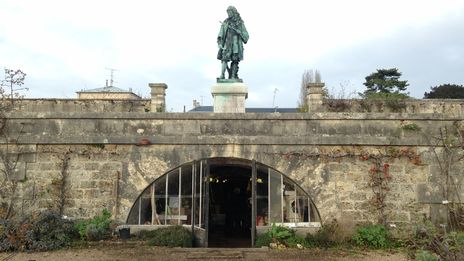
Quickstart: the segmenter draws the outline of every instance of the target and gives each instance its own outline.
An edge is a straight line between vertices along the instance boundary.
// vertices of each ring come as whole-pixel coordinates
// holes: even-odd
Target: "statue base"
[[[248,95],[248,91],[246,85],[242,82],[219,82],[213,86],[211,91],[214,101],[214,113],[245,113],[245,101]]]
[[[243,83],[243,80],[240,78],[227,79],[223,78],[217,78],[217,83],[234,83],[238,82]]]

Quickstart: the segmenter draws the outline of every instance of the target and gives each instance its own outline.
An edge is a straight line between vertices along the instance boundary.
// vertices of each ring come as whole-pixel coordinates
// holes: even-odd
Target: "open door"
[[[193,201],[192,208],[192,233],[194,236],[194,246],[203,247],[208,247],[208,240],[209,196],[209,167],[208,160],[202,160],[198,161],[195,161],[192,166],[192,173],[193,177],[192,182],[192,197]]]

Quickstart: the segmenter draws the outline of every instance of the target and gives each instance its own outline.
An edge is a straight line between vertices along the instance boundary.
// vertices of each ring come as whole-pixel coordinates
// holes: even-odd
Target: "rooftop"
[[[132,93],[132,91],[130,89],[129,91],[125,90],[122,89],[114,86],[107,86],[105,87],[98,88],[92,89],[82,90],[77,93],[81,93],[83,92],[96,93],[107,92],[110,93]]]
[[[245,108],[245,112],[250,113],[272,113],[276,112],[281,113],[294,113],[298,112],[298,108],[281,108],[275,107],[277,108]],[[189,111],[190,112],[213,112],[213,106],[198,106]]]

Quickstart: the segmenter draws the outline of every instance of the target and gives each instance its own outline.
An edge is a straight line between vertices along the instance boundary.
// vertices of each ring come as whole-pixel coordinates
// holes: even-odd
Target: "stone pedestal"
[[[323,91],[323,87],[326,85],[323,83],[308,83],[306,87],[307,89],[307,97],[308,111],[311,112],[317,112],[322,110],[323,106],[323,98],[324,100]]]
[[[247,98],[248,92],[247,88],[245,84],[241,82],[219,82],[213,86],[211,91],[214,101],[214,113],[245,113],[245,101]]]
[[[165,112],[166,107],[165,100],[167,85],[164,83],[149,83],[149,87],[151,88],[151,111],[154,112]]]

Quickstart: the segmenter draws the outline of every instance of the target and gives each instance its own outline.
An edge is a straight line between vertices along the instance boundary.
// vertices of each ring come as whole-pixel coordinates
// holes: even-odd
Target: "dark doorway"
[[[212,165],[210,171],[210,183],[209,240],[209,247],[250,247],[251,245],[251,188],[251,168],[241,167],[236,166]]]

